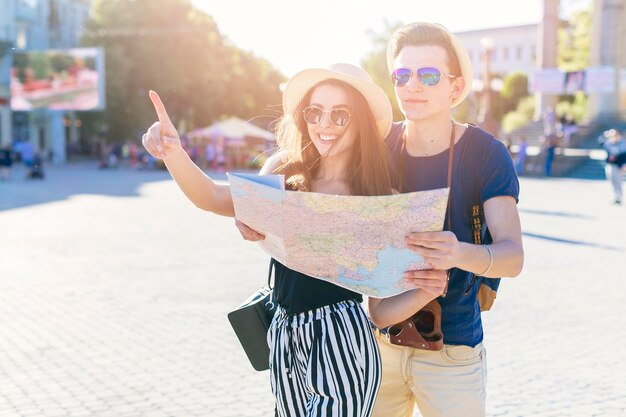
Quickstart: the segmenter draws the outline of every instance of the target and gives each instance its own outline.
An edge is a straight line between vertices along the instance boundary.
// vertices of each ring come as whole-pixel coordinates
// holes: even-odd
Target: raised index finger
[[[153,104],[157,114],[159,122],[171,124],[171,121],[163,103],[162,102],[158,94],[155,91],[151,90],[149,92],[149,96]]]

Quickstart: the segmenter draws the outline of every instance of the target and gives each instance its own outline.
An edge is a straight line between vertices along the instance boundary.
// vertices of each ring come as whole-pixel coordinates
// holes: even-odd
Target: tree
[[[588,5],[585,9],[574,12],[571,19],[564,21],[558,32],[557,63],[558,67],[565,71],[577,71],[585,69],[590,64],[591,31],[592,27],[592,7]]]
[[[528,96],[528,78],[527,74],[517,71],[506,76],[503,81],[503,86],[500,93],[503,98],[511,100],[516,103],[523,97]]]
[[[395,31],[404,25],[399,22],[391,23],[385,19],[384,23],[385,27],[380,34],[370,29],[367,34],[373,45],[372,50],[361,62],[362,67],[367,71],[372,78],[374,82],[382,88],[388,96],[392,104],[393,110],[393,120],[403,120],[404,118],[397,105],[394,88],[389,75],[389,71],[387,65],[386,55],[387,43]]]
[[[259,114],[266,105],[280,103],[279,85],[285,78],[268,63],[238,49],[221,35],[216,24],[210,16],[193,7],[190,0],[96,0],[93,5],[92,19],[87,23],[82,42],[82,46],[99,46],[105,49],[106,83],[106,109],[102,115],[87,118],[95,124],[106,124],[108,140],[136,139],[156,117],[146,93],[151,89],[158,91],[165,103],[172,119],[178,126],[186,129],[207,125],[224,115],[235,114],[245,119]]]
[[[504,77],[503,84],[501,91],[499,92],[498,103],[496,107],[498,120],[502,121],[504,115],[516,109],[521,99],[528,96],[528,76],[521,72],[516,71]]]
[[[579,71],[583,70],[590,65],[591,32],[592,28],[592,5],[590,4],[583,9],[573,12],[571,18],[565,21],[560,29],[558,34],[559,38],[557,53],[557,63],[560,69],[566,71]],[[556,107],[556,111],[559,116],[563,115],[567,115],[574,118],[578,123],[585,119],[588,111],[588,103],[586,94],[582,92],[574,94],[568,94],[560,96]]]
[[[520,99],[517,104],[516,109],[505,114],[502,120],[502,129],[506,134],[525,125],[531,120],[535,111],[535,98],[529,95]]]

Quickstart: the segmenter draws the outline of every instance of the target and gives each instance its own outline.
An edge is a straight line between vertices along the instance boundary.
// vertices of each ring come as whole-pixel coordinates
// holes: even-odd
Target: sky
[[[509,26],[540,22],[542,16],[543,0],[364,0],[191,0],[197,7],[213,17],[221,33],[238,47],[266,59],[287,76],[307,67],[324,66],[336,62],[346,62],[359,65],[361,61],[372,49],[372,42],[366,33],[370,30],[381,33],[385,27],[385,18],[389,23],[424,21],[440,23],[453,32],[485,28]]]

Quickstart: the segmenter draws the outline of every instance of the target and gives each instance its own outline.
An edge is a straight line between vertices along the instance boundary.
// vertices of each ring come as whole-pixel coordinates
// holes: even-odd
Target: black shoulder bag
[[[268,278],[268,285],[256,291],[249,297],[236,309],[228,314],[228,319],[253,367],[256,371],[261,371],[269,369],[269,347],[267,341],[267,333],[276,310],[276,304],[273,299],[273,290],[270,283],[274,266],[274,259],[270,259]]]

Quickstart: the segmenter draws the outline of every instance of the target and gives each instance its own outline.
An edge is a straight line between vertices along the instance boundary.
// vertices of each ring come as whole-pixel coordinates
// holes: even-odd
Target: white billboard
[[[615,92],[616,73],[614,67],[589,67],[584,70],[567,72],[554,68],[548,68],[536,70],[529,81],[529,92],[532,93],[540,92],[546,94],[572,94],[578,91],[595,94],[610,93]]]
[[[102,48],[74,48],[76,49],[32,51],[17,52],[13,54],[13,65],[11,71],[11,108],[15,111],[27,111],[41,109],[76,111],[105,110],[105,102],[104,54]]]

